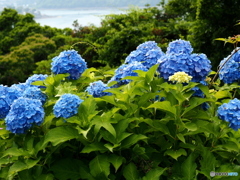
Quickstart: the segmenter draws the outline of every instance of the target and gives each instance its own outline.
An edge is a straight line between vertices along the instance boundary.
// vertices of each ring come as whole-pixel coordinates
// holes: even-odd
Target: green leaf
[[[108,143],[104,145],[109,151],[113,152],[113,149],[120,146],[120,144],[113,144],[113,145],[109,143]]]
[[[96,151],[107,151],[107,149],[102,143],[94,142],[96,143],[92,143],[90,144],[85,146],[81,152],[82,153],[88,153]]]
[[[202,85],[204,84],[200,84],[196,86],[200,88],[199,89],[207,96],[205,97],[209,97],[209,90],[208,86]]]
[[[153,66],[147,71],[146,75],[146,79],[147,83],[150,83],[153,79],[156,72],[158,68],[159,64],[157,64]]]
[[[124,168],[123,172],[123,176],[124,176],[126,180],[138,180],[139,178],[139,174],[135,165],[136,164],[130,163]]]
[[[238,153],[239,153],[239,149],[238,145],[234,142],[233,141],[229,141],[225,144],[224,144],[216,146],[216,148],[220,148],[225,149],[230,152],[233,151],[237,152]]]
[[[168,168],[164,168],[158,167],[153,169],[152,169],[146,174],[147,175],[143,177],[142,180],[159,180],[161,176],[167,169]]]
[[[61,127],[57,127],[53,129],[52,129],[47,133],[45,137],[44,144],[49,143],[47,142],[52,142],[53,146],[55,146],[61,143],[65,142],[69,140],[78,138],[79,136],[79,134],[77,130],[71,127],[67,126],[63,126]]]
[[[113,165],[115,169],[115,174],[119,168],[123,163],[124,162],[126,161],[124,157],[115,155],[116,154],[110,154],[112,155],[108,156],[108,161]]]
[[[176,108],[174,106],[173,107],[169,101],[164,101],[160,102],[157,102],[147,107],[147,109],[150,108],[156,108],[169,113],[173,114],[175,117],[176,113]]]
[[[36,180],[54,180],[54,176],[51,174],[42,174],[38,177],[37,178]]]
[[[193,156],[193,153],[189,155],[187,159],[183,162],[181,167],[182,171],[183,179],[186,180],[191,180],[195,179],[196,170],[197,166],[195,162],[195,160]]]
[[[96,112],[96,102],[94,98],[92,97],[88,97],[90,98],[86,98],[81,104],[78,109],[78,113],[79,111],[77,118],[78,118],[80,123],[84,128],[89,127],[90,123],[90,122],[98,112],[97,110]]]
[[[94,177],[98,176],[98,175],[103,173],[107,178],[110,173],[110,164],[108,160],[108,156],[106,155],[97,155],[89,164],[90,171],[91,173]]]
[[[82,134],[87,140],[87,135],[90,130],[91,130],[91,126],[86,130],[84,130],[77,126],[76,129],[78,130],[79,134]]]
[[[113,96],[103,96],[100,98],[107,102],[111,104],[116,105],[115,97]],[[108,90],[108,92],[109,92],[109,91]]]
[[[200,160],[201,168],[201,173],[202,173],[209,178],[210,178],[210,172],[215,170],[216,166],[215,168],[217,162],[216,159],[212,153],[209,149],[202,146],[201,149],[201,153],[202,159]]]
[[[191,105],[189,107],[185,108],[185,110],[182,115],[183,116],[184,115],[191,110],[200,105],[204,103],[204,102],[211,101],[209,102],[215,101],[213,99],[209,99],[196,97],[192,97],[194,98],[191,98],[189,104]]]
[[[95,125],[94,129],[94,133],[97,134],[101,128],[102,127],[108,131],[110,133],[111,133],[114,138],[116,138],[116,131],[113,125],[111,124],[117,123],[117,119],[116,121],[113,117],[115,113],[120,109],[118,108],[114,108],[112,109],[106,113],[104,113],[100,116],[95,117],[93,121],[92,120],[92,125]]]
[[[10,167],[9,172],[9,177],[11,177],[15,175],[17,173],[26,169],[30,169],[38,163],[40,159],[35,160],[27,159],[24,161],[17,161]]]
[[[190,131],[196,131],[198,128],[196,124],[195,123],[187,122],[186,124],[185,122],[185,127]]]
[[[3,156],[1,157],[12,156],[16,156],[14,157],[22,156],[26,156],[29,154],[27,152],[22,149],[20,149],[16,147],[11,147],[13,148],[10,148],[3,152]]]
[[[141,119],[141,121],[147,124],[155,130],[163,132],[165,134],[170,134],[168,127],[162,122],[160,121],[149,119]]]
[[[183,155],[186,156],[187,156],[187,152],[183,149],[178,149],[180,150],[169,150],[165,151],[164,155],[168,155],[175,159],[175,160],[179,159],[177,158]]]
[[[140,134],[133,134],[131,135],[122,141],[122,145],[120,146],[122,150],[123,149],[128,148],[134,144],[141,140],[144,140],[148,138],[147,136]]]
[[[177,134],[177,136],[179,139],[180,140],[184,143],[185,143],[185,139],[183,135],[184,134]]]
[[[94,180],[94,179],[90,174],[89,169],[84,163],[79,160],[73,159],[67,158],[69,159],[62,159],[58,161],[56,161],[54,165],[51,167],[51,171],[53,171],[54,175],[55,178],[59,180],[70,180],[68,179],[74,180],[85,179]]]
[[[231,93],[228,91],[219,91],[217,92],[213,95],[217,98],[215,99],[220,99],[228,97],[231,97]]]

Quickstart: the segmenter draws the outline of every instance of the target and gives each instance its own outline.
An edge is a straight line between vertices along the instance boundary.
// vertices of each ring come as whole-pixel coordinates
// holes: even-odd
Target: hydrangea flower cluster
[[[5,98],[4,98],[0,96],[0,119],[5,118],[8,113],[10,109],[10,107],[8,103],[6,102]]]
[[[45,115],[44,110],[42,106],[42,104],[39,100],[26,98],[21,97],[16,100],[15,100],[11,106],[11,108],[5,119],[6,125],[6,129],[16,134],[22,134],[26,132],[28,130],[34,125],[39,125],[43,122],[44,116]]]
[[[113,82],[111,81],[116,81],[118,82],[116,86],[113,87],[116,87],[120,85],[127,84],[132,80],[127,79],[121,80],[121,79],[126,77],[129,76],[135,76],[139,75],[135,72],[132,71],[137,70],[147,71],[148,70],[142,63],[135,61],[129,64],[124,64],[117,69],[116,68],[115,74],[110,80],[108,83]]]
[[[161,48],[156,45],[158,44],[153,41],[147,41],[147,42],[140,44],[135,51],[133,51],[126,57],[125,62],[126,64],[136,62],[134,61],[140,62],[148,69],[154,65],[157,64],[157,60],[162,56],[164,55],[164,54],[161,49]]]
[[[219,118],[225,121],[229,122],[229,127],[230,127],[235,130],[238,130],[240,127],[240,100],[236,99],[231,100],[229,103],[225,103],[220,106],[217,111],[218,115]]]
[[[49,76],[47,75],[39,74],[35,74],[31,76],[26,80],[25,84],[28,86],[30,86],[34,87],[35,86],[36,87],[35,85],[32,85],[30,84],[36,81],[40,81],[44,80]],[[40,88],[45,88],[42,86],[36,86]]]
[[[170,42],[167,48],[167,50],[166,54],[168,54],[172,53],[177,54],[182,53],[191,55],[190,54],[192,53],[193,49],[189,41],[187,41],[179,39],[180,40],[177,40]]]
[[[21,95],[21,94],[20,90],[16,90],[13,88],[1,85],[0,86],[0,118],[5,118],[8,113],[10,109],[10,107],[14,100],[19,98]]]
[[[150,50],[155,49],[159,49],[159,48],[156,42],[152,41],[147,41],[143,43],[139,45],[138,45],[136,49],[144,52],[145,53],[146,53]]]
[[[181,40],[177,40],[170,43],[169,42],[169,46],[166,55],[161,57],[158,61],[159,65],[158,71],[160,72],[160,76],[164,78],[166,80],[175,73],[181,71],[186,73],[191,76],[192,76],[192,80],[190,81],[197,82],[204,81],[206,77],[211,70],[211,63],[204,54],[191,54],[192,50],[193,50],[189,42],[187,41]]]
[[[37,99],[41,101],[43,105],[46,101],[47,99],[47,97],[39,88],[35,87],[29,86],[23,93],[22,97],[33,99]]]
[[[74,116],[76,113],[77,115],[79,105],[84,101],[77,96],[78,95],[70,94],[63,94],[56,103],[53,108],[53,112],[56,117],[60,117],[67,118]]]
[[[71,75],[67,78],[75,80],[79,78],[83,72],[87,69],[87,64],[83,58],[74,50],[67,50],[69,51],[65,51],[61,52],[59,56],[53,58],[52,61],[51,65],[52,65],[51,69],[54,74],[63,74],[68,73]]]
[[[107,92],[102,92],[105,90],[111,88],[109,87],[101,81],[100,80],[92,83],[89,83],[91,84],[87,87],[86,91],[94,97],[100,97],[110,95],[113,93]]]
[[[223,82],[228,84],[239,81],[240,77],[240,72],[239,74],[240,68],[240,51],[238,51],[235,53],[236,50],[235,50],[230,53],[232,54],[222,60],[220,63],[219,67],[222,67],[219,72],[219,77]],[[233,57],[230,57],[231,56]]]
[[[173,82],[180,83],[189,83],[190,80],[191,82],[192,76],[189,76],[187,73],[183,72],[177,72],[175,73],[173,74],[175,75],[170,76],[168,80]]]

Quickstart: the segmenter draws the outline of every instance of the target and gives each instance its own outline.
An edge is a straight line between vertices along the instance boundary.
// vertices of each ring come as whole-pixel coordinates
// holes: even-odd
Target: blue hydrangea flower
[[[129,64],[127,63],[131,63],[135,61],[140,62],[144,61],[145,57],[145,53],[143,51],[139,50],[135,50],[131,52],[126,58],[124,63]]]
[[[123,80],[120,79],[127,77],[128,76],[137,76],[139,75],[135,72],[132,71],[137,70],[147,71],[148,70],[142,63],[134,61],[135,62],[133,62],[129,64],[124,64],[121,66],[115,71],[115,75],[112,77],[108,83],[112,82],[113,81],[117,81],[118,83],[115,87],[126,84],[127,84],[132,80],[127,79]]]
[[[150,50],[157,49],[155,50],[159,50],[160,49],[155,41],[149,41],[145,42],[139,45],[139,47],[138,45],[136,49],[141,51],[145,54]]]
[[[56,117],[59,117],[68,118],[77,114],[79,105],[84,101],[77,96],[78,95],[70,94],[63,94],[56,103],[53,108],[53,112]]]
[[[193,49],[189,41],[187,41],[179,39],[180,40],[177,40],[170,42],[167,48],[167,50],[166,54],[177,53],[175,54],[183,53],[191,55],[190,54],[192,53]]]
[[[145,67],[149,69],[154,65],[156,65],[158,61],[161,57],[165,55],[165,54],[160,48],[158,49],[153,49],[149,51],[146,53],[144,62],[142,63]]]
[[[0,96],[0,119],[5,118],[7,115],[10,109],[10,107],[8,103],[6,102],[5,98],[4,98]]]
[[[28,130],[34,125],[39,125],[43,122],[44,116],[45,115],[44,110],[42,106],[42,104],[39,100],[26,98],[21,97],[14,101],[8,114],[5,119],[6,125],[6,129],[16,134],[22,134],[26,132]]]
[[[191,76],[193,76],[192,82],[200,82],[205,80],[206,76],[210,73],[212,66],[211,67],[211,62],[207,57],[205,54],[197,54],[193,53],[195,54],[191,54],[191,59],[193,66],[194,67],[190,67],[191,73],[192,73]]]
[[[159,65],[160,63],[158,70],[160,72],[160,76],[164,78],[166,80],[175,73],[178,72],[184,72],[191,76],[192,76],[189,71],[190,71],[190,66],[193,64],[189,64],[187,63],[191,61],[190,59],[190,55],[181,53],[182,54],[178,54],[173,53],[169,54],[165,54],[167,55],[161,57],[158,61]]]
[[[109,87],[101,81],[100,80],[92,83],[89,83],[91,84],[87,87],[86,91],[90,94],[94,96],[92,97],[100,97],[110,95],[112,94],[109,92],[102,92],[105,90],[111,88]]]
[[[48,75],[39,74],[35,74],[31,76],[26,80],[25,84],[26,82],[27,85],[31,85],[32,82],[45,80],[48,76]]]
[[[238,130],[240,127],[240,100],[236,99],[231,100],[229,103],[225,103],[220,106],[217,111],[218,115],[219,118],[225,121],[229,122],[229,127],[230,127],[235,130]]]
[[[10,109],[10,107],[14,100],[19,99],[17,98],[21,97],[22,93],[19,89],[14,89],[14,88],[1,85],[0,86],[0,118],[5,118],[7,114]]]
[[[51,65],[52,65],[51,69],[54,74],[63,74],[68,73],[71,75],[67,78],[75,80],[79,78],[83,72],[87,69],[87,64],[83,58],[74,50],[67,50],[69,51],[64,51],[60,53],[60,55],[52,59],[52,61]]]
[[[222,67],[220,71],[219,72],[219,76],[220,80],[221,80],[225,83],[230,84],[234,82],[238,82],[240,79],[240,51],[238,51],[235,53],[235,49],[228,57],[223,59],[220,63],[219,67]],[[229,57],[232,56],[231,58]],[[235,54],[233,54],[234,52]]]
[[[160,76],[164,78],[166,80],[175,73],[178,72],[184,72],[191,76],[192,76],[192,82],[197,82],[204,81],[206,77],[211,70],[211,67],[210,62],[206,57],[206,55],[202,54],[192,54],[190,55],[186,53],[181,53],[177,54],[175,53],[171,53],[164,56],[163,56],[158,60],[159,66],[158,71],[160,72]]]
[[[43,105],[46,101],[47,97],[39,88],[35,87],[28,87],[23,93],[22,97],[33,99],[37,99],[41,101]]]
[[[18,84],[14,84],[10,86],[11,88],[16,90],[17,91],[24,92],[26,88],[27,89],[30,85],[25,83],[20,83]]]
[[[149,41],[139,45],[137,48],[137,50],[133,51],[126,57],[125,62],[126,64],[131,63],[132,63],[135,61],[143,63],[144,66],[149,69],[151,67],[156,64],[158,59],[162,56],[164,55],[164,54],[161,49],[161,48],[156,45],[158,44],[153,41]]]

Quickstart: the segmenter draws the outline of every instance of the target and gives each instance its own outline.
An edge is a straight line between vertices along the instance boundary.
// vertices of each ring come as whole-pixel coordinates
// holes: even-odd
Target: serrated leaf
[[[120,156],[114,155],[116,154],[110,154],[112,155],[108,156],[108,161],[114,166],[115,170],[116,173],[119,168],[123,163],[124,161],[125,163],[125,158]]]
[[[113,144],[113,145],[109,143],[108,143],[104,145],[109,151],[113,152],[113,149],[120,146],[120,144]]]
[[[230,95],[229,91],[219,91],[217,92],[213,95],[217,98],[215,99],[220,99],[228,97],[231,97],[231,93]]]
[[[16,156],[14,157],[23,156],[27,156],[28,154],[28,152],[27,152],[22,149],[20,149],[16,147],[11,147],[13,148],[10,148],[5,151],[4,152],[2,157],[11,156]]]
[[[73,139],[78,138],[79,134],[77,130],[71,127],[67,126],[63,126],[61,127],[57,127],[53,129],[50,130],[46,135],[44,140],[44,144],[49,143],[47,142],[52,142],[53,146],[55,146],[59,144],[67,141]]]
[[[180,140],[184,143],[185,143],[185,139],[183,135],[181,134],[177,134],[177,136],[179,139]]]
[[[87,140],[87,135],[90,130],[91,130],[91,125],[89,128],[85,130],[80,128],[81,127],[76,127],[77,131],[78,129],[79,134],[82,134]]]
[[[185,110],[182,115],[182,116],[191,110],[200,105],[204,103],[205,102],[209,101],[212,102],[213,100],[214,99],[210,99],[195,97],[193,97],[189,102],[190,106],[186,108],[185,109]]]
[[[92,97],[88,97],[90,98],[86,98],[80,105],[78,109],[78,113],[79,112],[77,117],[79,118],[79,122],[80,121],[82,126],[88,126],[90,121],[91,121],[94,116],[98,113],[96,110],[96,102],[94,98]]]
[[[215,170],[215,166],[217,161],[216,160],[216,159],[212,153],[208,148],[202,147],[201,148],[201,153],[202,151],[201,155],[202,157],[200,161],[201,167],[201,172],[206,175],[209,179],[211,177],[209,176],[211,171]]]
[[[144,140],[148,138],[147,136],[140,134],[133,134],[131,135],[122,141],[122,145],[120,146],[122,150],[123,149],[128,148],[134,144],[141,140]]]
[[[30,169],[38,163],[40,159],[35,160],[29,159],[24,160],[26,161],[17,161],[10,167],[9,171],[9,175],[10,177],[14,175],[14,174],[24,170],[26,169]]]
[[[175,116],[176,114],[176,108],[174,106],[173,107],[169,101],[165,101],[161,102],[157,102],[147,107],[147,109],[150,108],[156,108],[166,112],[168,112]]]
[[[92,143],[88,145],[85,146],[81,152],[82,153],[88,153],[96,151],[107,151],[107,148],[101,143],[95,142],[97,143]]]
[[[152,169],[145,175],[147,176],[144,176],[142,180],[159,180],[161,176],[167,169],[168,168],[164,168],[158,167],[153,169]]]
[[[195,160],[193,156],[193,154],[190,154],[187,159],[183,162],[181,167],[182,171],[183,179],[186,180],[191,180],[195,179],[196,170],[197,166],[195,162]]]
[[[108,160],[108,156],[104,155],[97,155],[89,164],[90,171],[91,173],[94,177],[98,176],[98,175],[103,173],[106,177],[110,174],[110,164]]]
[[[177,158],[183,155],[186,156],[187,156],[187,152],[183,149],[178,149],[180,150],[169,150],[165,151],[164,155],[168,155],[175,159],[175,160],[179,159]]]
[[[146,76],[146,80],[149,84],[153,79],[155,74],[158,68],[159,64],[157,64],[153,66],[147,71]]]
[[[196,131],[198,128],[196,124],[195,123],[187,122],[186,124],[185,122],[185,127],[190,131]]]
[[[126,180],[138,180],[139,178],[139,174],[135,165],[136,164],[130,163],[124,168],[123,172],[123,176],[124,176]]]

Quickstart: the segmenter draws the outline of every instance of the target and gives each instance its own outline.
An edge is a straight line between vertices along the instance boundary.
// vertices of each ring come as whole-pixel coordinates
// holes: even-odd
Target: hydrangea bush
[[[56,117],[59,117],[68,118],[72,116],[77,114],[79,105],[81,104],[83,100],[82,100],[77,96],[73,94],[63,94],[56,103],[53,108],[53,112]]]
[[[101,81],[95,81],[97,82],[89,83],[91,84],[87,87],[86,91],[91,95],[94,97],[100,97],[110,95],[112,94],[108,92],[105,92],[103,91],[111,88],[109,87]]]
[[[64,51],[60,53],[58,57],[53,58],[53,60],[51,64],[52,65],[51,69],[54,74],[63,74],[68,73],[70,74],[69,79],[73,79],[74,80],[78,79],[81,75],[87,68],[87,64],[83,58],[74,50],[67,50],[69,51]]]
[[[225,69],[228,65],[222,67],[220,79],[206,80],[212,77],[210,62],[204,54],[194,54],[190,42],[180,39],[170,43],[166,53],[162,52],[156,42],[148,41],[139,45],[126,59],[124,63],[116,69],[112,77],[101,79],[96,68],[87,68],[86,63],[75,50],[64,51],[52,60],[52,75],[34,75],[25,82],[15,84],[10,87],[0,86],[0,168],[0,179],[23,179],[52,180],[85,179],[89,180],[102,179],[116,180],[120,179],[133,180],[163,179],[218,179],[218,177],[211,177],[211,172],[235,172],[240,174],[239,162],[240,146],[239,119],[239,86],[236,82],[232,84],[228,81],[224,81],[222,77],[229,78],[232,71]],[[237,53],[234,53],[226,62],[236,61]]]
[[[25,98],[21,97],[16,100],[15,100],[11,106],[10,110],[6,117],[5,121],[6,123],[6,129],[16,134],[20,134],[24,133],[28,130],[34,125],[38,125],[38,126],[43,122],[44,116],[45,113],[40,100]]]

